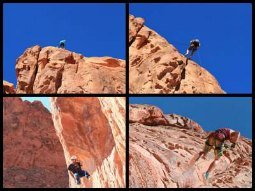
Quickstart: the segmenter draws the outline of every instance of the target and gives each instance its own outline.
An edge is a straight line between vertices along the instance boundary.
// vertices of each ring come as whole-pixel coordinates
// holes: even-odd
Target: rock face
[[[6,94],[15,94],[14,84],[10,83],[6,81],[3,81],[3,93]]]
[[[116,188],[125,187],[125,116],[125,102],[124,98],[77,98],[56,98],[51,98],[53,119],[57,133],[63,148],[67,167],[70,163],[70,157],[75,154],[83,164],[83,168],[91,174],[91,179],[82,178],[81,186],[76,185],[73,179],[69,173],[69,187],[94,187],[114,187]]]
[[[138,108],[137,104],[135,107],[131,106],[129,112],[132,117],[129,123],[129,185],[131,188],[136,187],[153,187],[176,188],[212,187],[219,188],[252,188],[252,141],[246,138],[242,137],[235,149],[226,151],[219,161],[219,165],[214,169],[210,176],[208,185],[204,184],[202,175],[208,168],[214,157],[213,150],[209,153],[206,160],[201,159],[193,166],[188,165],[194,155],[202,150],[208,133],[203,130],[198,124],[192,123],[186,123],[187,118],[175,115],[165,115],[169,122],[169,125],[163,125],[156,120],[153,126],[144,124],[139,115],[133,115],[138,111],[131,111]],[[149,106],[140,105],[139,108],[145,108]],[[161,111],[157,108],[157,112]]]
[[[186,57],[179,53],[177,49],[166,41],[166,40],[154,31],[144,25],[144,19],[140,18],[136,18],[131,14],[129,17],[129,85],[129,93],[159,93],[163,94],[184,93],[198,94],[201,93],[225,93],[221,88],[216,79],[206,70],[194,62],[186,59]]]
[[[108,57],[93,57],[87,58],[82,55],[63,49],[49,46],[43,48],[37,45],[26,50],[16,61],[17,93],[25,94],[28,93],[60,93],[58,94],[67,93],[77,93],[81,94],[96,93],[125,93],[125,61]]]
[[[31,103],[27,101],[22,102],[21,98],[9,97],[4,97],[3,100],[3,165],[3,186],[9,188],[13,187],[20,188],[47,188],[51,187],[58,188],[63,188],[68,187],[68,176],[62,147],[54,129],[52,118],[50,112],[38,101]]]
[[[158,125],[167,126],[173,126],[185,129],[191,129],[198,132],[203,132],[203,130],[201,126],[192,120],[188,118],[178,115],[174,114],[166,115],[158,108],[154,106],[148,105],[130,104],[129,107],[129,123],[138,123],[149,126],[160,126]]]

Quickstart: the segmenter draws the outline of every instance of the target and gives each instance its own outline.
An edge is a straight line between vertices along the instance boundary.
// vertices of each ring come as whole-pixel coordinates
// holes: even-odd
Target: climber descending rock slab
[[[90,174],[90,179],[84,178],[81,179],[81,184],[77,184],[69,172],[69,183],[70,187],[75,188],[122,188],[126,186],[125,181],[126,172],[125,167],[126,163],[125,136],[125,98],[113,98],[109,97],[105,98],[89,97],[85,98],[81,97],[63,98],[65,97],[53,97],[51,101],[54,126],[63,148],[66,161],[66,164],[69,166],[71,162],[72,156],[76,156],[84,164],[82,168]]]
[[[196,94],[203,93],[224,93],[216,79],[208,71],[197,64],[193,61],[188,59],[178,51],[175,47],[153,30],[144,25],[145,21],[143,18],[136,18],[132,15],[129,15],[129,92],[137,94],[139,93],[143,94],[148,93],[171,94],[186,93]]]
[[[210,174],[209,179],[205,182],[203,176],[214,159],[214,154],[212,150],[205,158],[200,158],[195,162],[199,152],[203,150],[206,139],[210,133],[204,131],[200,125],[193,121],[185,117],[174,114],[165,114],[158,108],[154,106],[148,105],[131,104],[129,108],[129,162],[129,187],[132,188],[218,188],[252,188],[252,141],[246,138],[241,136],[237,145],[233,150],[229,150],[220,158],[219,163]]]

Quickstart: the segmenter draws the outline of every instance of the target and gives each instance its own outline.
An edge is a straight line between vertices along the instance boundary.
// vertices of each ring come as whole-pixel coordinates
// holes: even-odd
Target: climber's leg
[[[86,170],[85,172],[85,177],[88,178],[90,177],[90,175]]]
[[[219,157],[215,157],[214,161],[211,163],[207,171],[209,173],[213,170],[218,163],[219,161]]]
[[[191,51],[190,58],[192,57],[196,50],[196,49],[193,48]]]
[[[212,149],[214,141],[214,138],[212,134],[210,134],[207,139],[205,143],[204,149],[203,150],[201,154],[203,159],[206,159],[206,157],[209,151]]]
[[[219,140],[215,139],[215,147],[214,151],[215,157],[214,161],[211,163],[208,169],[205,174],[205,178],[208,179],[209,175],[209,174],[217,165],[221,156],[223,155],[223,142],[222,142]]]
[[[60,43],[60,48],[64,49],[65,47],[64,43]]]
[[[189,49],[188,48],[186,52],[185,55],[186,57],[189,53]]]
[[[79,173],[80,178],[81,177],[85,177],[84,176],[87,178],[91,177],[90,176],[90,175],[87,171],[83,170],[82,169]]]
[[[80,177],[78,173],[74,173],[74,177],[75,177],[76,184],[80,184],[81,182],[80,181]]]
[[[191,166],[197,162],[202,155],[203,160],[204,159],[206,159],[206,157],[207,153],[211,150],[213,146],[212,141],[213,141],[213,137],[211,133],[207,138],[206,142],[205,143],[204,149],[193,157],[190,162],[189,165]]]
[[[205,173],[204,175],[206,180],[207,178],[208,180],[209,174],[215,167],[218,163],[219,161],[219,157],[215,157],[214,161],[211,163],[208,169]]]
[[[200,158],[202,155],[203,157],[201,158],[205,159],[207,158],[205,158],[208,152],[212,149],[212,145],[209,143],[211,143],[210,139],[211,139],[209,135],[205,143],[204,149],[200,152],[195,155],[194,156],[190,161],[189,164],[191,166],[195,164]]]

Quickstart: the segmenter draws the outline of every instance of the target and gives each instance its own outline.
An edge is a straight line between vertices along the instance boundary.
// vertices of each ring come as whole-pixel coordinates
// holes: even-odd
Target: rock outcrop
[[[94,93],[125,93],[125,76],[126,69],[124,60],[111,58],[112,57],[93,57],[87,58],[80,54],[63,49],[49,46],[43,48],[37,45],[27,49],[16,61],[16,67],[17,85],[16,92],[20,94],[56,93],[60,94],[67,93],[85,94]]]
[[[191,60],[187,60],[186,57],[179,53],[177,49],[166,40],[154,31],[144,25],[144,19],[140,18],[135,18],[133,15],[129,15],[129,93],[154,93],[169,94],[188,93],[192,94],[207,93],[225,93],[221,88],[216,79],[206,70]]]
[[[125,98],[117,97],[118,98],[104,97],[95,98],[89,97],[71,97],[73,98],[55,97],[51,98],[52,110],[51,114],[38,100],[31,103],[27,101],[22,101],[21,98],[11,97],[9,98],[5,97],[3,109],[4,129],[4,163],[3,167],[4,175],[3,187],[28,188],[43,188],[50,187],[54,188],[67,187],[85,188],[89,187],[98,188],[121,188],[126,187],[126,143]],[[91,179],[81,178],[81,185],[77,185],[67,169],[70,163],[70,155],[76,155],[83,165],[82,168],[90,173]]]
[[[57,188],[63,188],[68,187],[68,174],[66,168],[65,160],[62,147],[54,129],[51,113],[43,106],[41,102],[36,101],[32,103],[26,101],[22,101],[21,98],[9,97],[4,97],[3,100],[3,186],[6,188],[48,188],[52,187]]]
[[[10,83],[6,81],[3,81],[3,94],[15,94],[16,92],[15,91],[14,84]]]
[[[59,98],[53,97],[51,100],[53,119],[56,131],[64,150],[64,153],[67,165],[70,165],[70,157],[75,154],[84,165],[83,168],[91,174],[91,179],[83,178],[80,186],[75,183],[73,178],[69,175],[69,187],[92,187],[120,188],[126,186],[125,181],[125,133],[125,98],[77,98]]]
[[[158,118],[154,118],[156,120],[153,124],[153,119],[150,115],[152,106],[140,105],[132,105],[128,108],[130,113],[129,130],[129,187],[143,187],[186,188],[204,187],[215,188],[252,188],[252,141],[244,137],[241,138],[235,149],[231,150],[226,150],[220,160],[218,165],[211,174],[209,180],[209,184],[205,185],[203,179],[202,175],[207,169],[214,158],[213,150],[209,153],[206,160],[201,159],[193,166],[188,165],[194,156],[203,149],[205,140],[209,132],[204,131],[201,126],[194,122],[190,123],[187,118],[176,115],[165,115],[161,112],[159,108],[154,107],[158,117],[163,115],[168,120],[169,124],[165,126],[158,122]],[[140,118],[140,114],[145,116],[144,112],[151,119],[150,124],[144,123],[144,117]],[[134,109],[143,111],[133,111]]]
[[[148,105],[130,104],[129,107],[129,123],[138,123],[149,126],[173,126],[185,129],[191,129],[198,132],[203,132],[203,130],[201,126],[192,120],[188,118],[179,115],[173,114],[166,115],[158,108],[154,106]]]

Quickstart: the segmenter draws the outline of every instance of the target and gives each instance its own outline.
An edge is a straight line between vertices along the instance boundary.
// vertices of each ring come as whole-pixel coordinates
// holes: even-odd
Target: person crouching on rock
[[[85,177],[89,179],[90,176],[88,172],[84,170],[81,169],[82,164],[78,160],[76,156],[72,156],[71,159],[71,163],[68,168],[68,169],[71,173],[72,176],[75,180],[76,184],[81,184],[80,178],[85,176]]]
[[[240,132],[227,128],[221,128],[209,134],[205,143],[204,149],[198,154],[198,158],[195,161],[195,162],[202,156],[203,159],[206,159],[206,156],[211,149],[214,148],[214,152],[215,158],[213,162],[210,165],[208,169],[203,175],[206,181],[208,179],[209,175],[210,172],[214,169],[218,162],[220,157],[223,155],[223,150],[224,148],[228,148],[227,144],[225,144],[223,143],[227,140],[231,142],[232,143],[230,147],[231,149],[235,148],[235,146],[238,141],[240,137]]]

